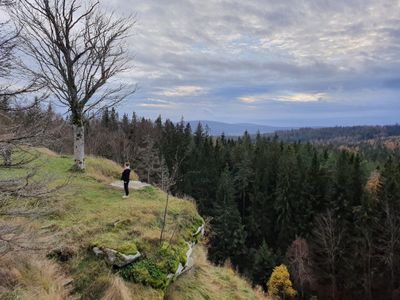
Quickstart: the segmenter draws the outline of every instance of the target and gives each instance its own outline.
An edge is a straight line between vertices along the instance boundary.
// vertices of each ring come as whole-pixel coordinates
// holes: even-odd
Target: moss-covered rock
[[[180,264],[185,266],[187,258],[186,254],[188,249],[188,245],[182,242],[176,246],[173,246],[166,242],[164,242],[157,252],[152,257],[144,259],[134,264],[124,267],[121,271],[122,277],[133,282],[140,283],[151,286],[158,289],[164,289],[174,277],[169,275],[173,274],[174,276]]]
[[[128,266],[121,270],[121,275],[124,279],[138,283],[151,286],[158,289],[165,289],[168,285],[169,279],[166,274],[158,264],[151,259],[145,259],[137,263]]]
[[[136,244],[133,240],[120,240],[120,236],[116,233],[112,232],[107,232],[98,236],[92,241],[91,245],[92,247],[107,248],[113,249],[117,251],[126,255],[135,255],[138,251]]]

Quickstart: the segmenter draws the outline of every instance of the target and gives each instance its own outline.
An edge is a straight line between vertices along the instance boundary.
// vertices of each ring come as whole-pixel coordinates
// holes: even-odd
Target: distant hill
[[[339,127],[315,128],[304,128],[288,130],[278,130],[276,133],[282,141],[295,142],[299,141],[303,142],[324,143],[351,143],[365,141],[373,139],[381,139],[400,136],[400,127],[399,123],[394,125],[376,126],[363,126]],[[267,135],[272,135],[271,133]]]
[[[259,132],[263,134],[266,133],[272,133],[279,130],[288,130],[293,128],[291,127],[279,127],[264,125],[248,123],[226,123],[214,121],[202,120],[196,120],[192,121],[189,121],[193,131],[197,128],[199,122],[204,128],[207,126],[209,130],[209,134],[213,136],[220,136],[223,132],[227,136],[241,136],[246,130],[250,134],[255,134]]]

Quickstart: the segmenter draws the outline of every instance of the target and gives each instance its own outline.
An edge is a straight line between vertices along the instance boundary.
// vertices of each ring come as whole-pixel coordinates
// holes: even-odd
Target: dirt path
[[[130,189],[139,190],[143,189],[148,186],[152,186],[151,185],[140,181],[130,181],[129,187]],[[121,181],[116,181],[110,184],[113,187],[124,190],[123,182]]]

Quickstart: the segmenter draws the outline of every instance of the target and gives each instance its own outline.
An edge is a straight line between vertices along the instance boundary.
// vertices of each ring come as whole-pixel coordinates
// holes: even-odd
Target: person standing
[[[127,161],[124,165],[124,169],[122,173],[121,179],[124,183],[125,196],[124,194],[123,198],[128,198],[129,196],[129,190],[130,172],[131,172],[130,167],[130,165]]]

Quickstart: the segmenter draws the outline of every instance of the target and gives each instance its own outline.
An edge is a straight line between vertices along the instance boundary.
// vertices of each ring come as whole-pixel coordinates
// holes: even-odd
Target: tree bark
[[[74,159],[76,166],[79,170],[84,170],[85,168],[85,161],[84,140],[84,126],[82,125],[73,125],[74,137]]]
[[[3,163],[5,167],[10,167],[12,164],[12,154],[11,147],[9,145],[5,144],[5,145],[0,148],[2,148],[2,152],[1,155],[3,158]]]

